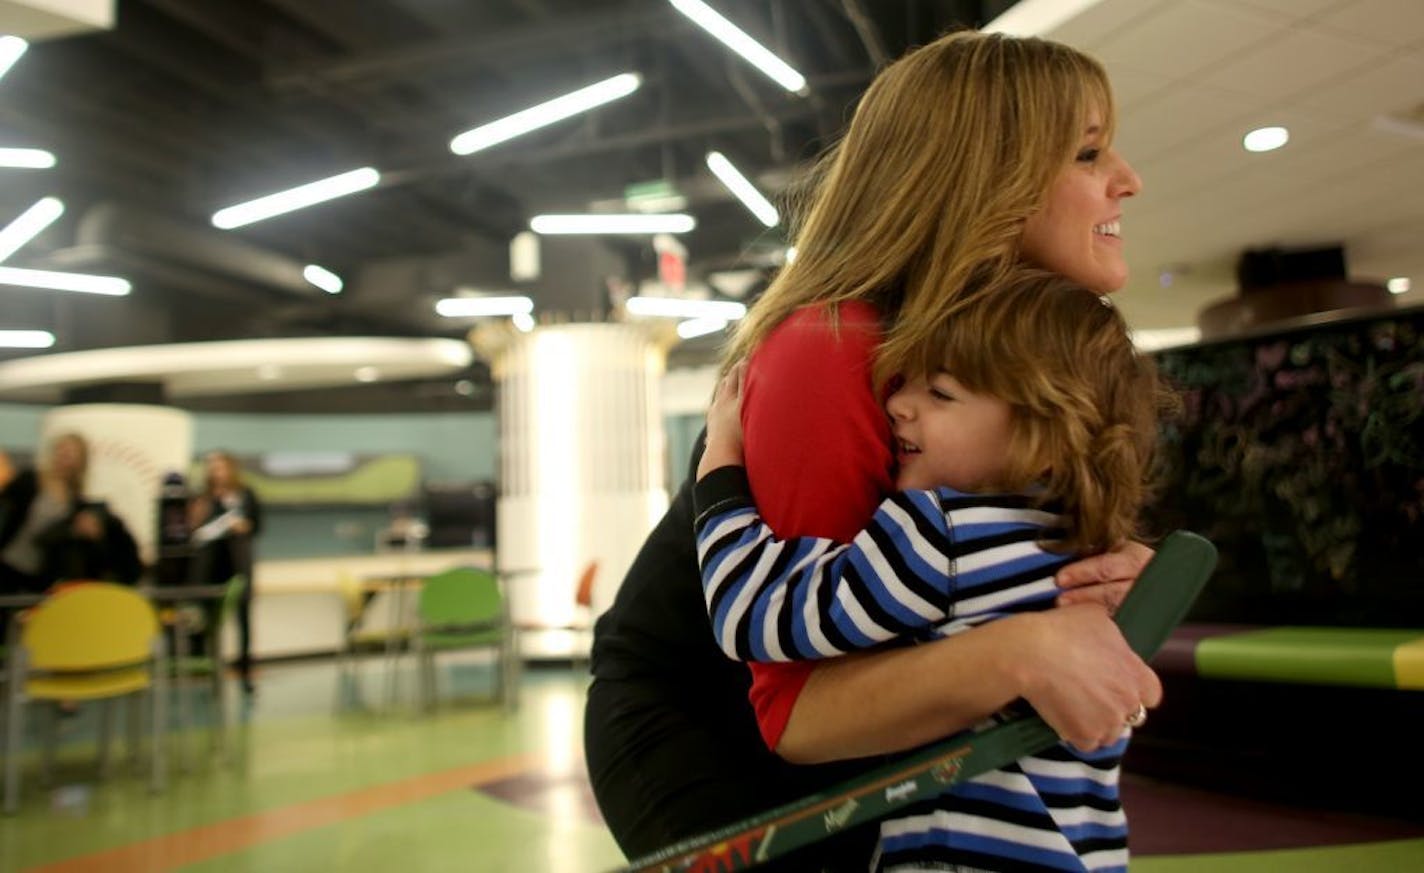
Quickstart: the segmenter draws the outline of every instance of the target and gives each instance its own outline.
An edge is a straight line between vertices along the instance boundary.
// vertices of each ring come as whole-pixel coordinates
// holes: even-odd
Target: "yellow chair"
[[[401,651],[407,648],[414,630],[414,617],[408,604],[410,580],[405,578],[393,578],[384,582],[363,582],[343,573],[338,578],[338,588],[343,602],[345,619],[341,648],[338,654],[337,711],[360,704],[359,679],[355,656],[361,652],[381,652],[386,662],[386,697],[389,705],[396,695],[396,676],[395,663]]]
[[[147,692],[151,700],[152,754],[151,789],[161,791],[165,777],[161,738],[166,722],[166,684],[163,641],[154,605],[131,588],[107,583],[92,582],[74,585],[53,594],[34,608],[27,618],[11,657],[7,707],[9,713],[3,811],[8,814],[17,810],[19,790],[19,753],[23,729],[24,704],[30,701],[98,701]],[[107,759],[107,708],[100,748],[101,762]],[[130,743],[136,742],[136,732],[131,732]]]

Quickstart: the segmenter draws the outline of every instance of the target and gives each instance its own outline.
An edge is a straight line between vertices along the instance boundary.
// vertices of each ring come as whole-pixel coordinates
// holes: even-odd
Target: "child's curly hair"
[[[1056,274],[1024,268],[941,324],[923,350],[916,376],[946,371],[970,390],[1004,400],[1012,409],[1012,432],[1006,481],[993,484],[1005,490],[1020,491],[1042,485],[1044,500],[1059,502],[1070,527],[1062,548],[1090,553],[1109,549],[1137,533],[1138,515],[1149,491],[1159,415],[1176,409],[1176,397],[1159,382],[1154,361],[1136,351],[1123,318],[1106,298]]]

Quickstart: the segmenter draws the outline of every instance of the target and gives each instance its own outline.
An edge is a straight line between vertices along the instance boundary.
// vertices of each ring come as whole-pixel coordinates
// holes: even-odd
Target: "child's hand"
[[[698,478],[721,466],[743,465],[743,437],[740,416],[740,402],[746,367],[745,362],[739,362],[730,368],[719,382],[707,414],[707,432],[705,449],[698,468]]]

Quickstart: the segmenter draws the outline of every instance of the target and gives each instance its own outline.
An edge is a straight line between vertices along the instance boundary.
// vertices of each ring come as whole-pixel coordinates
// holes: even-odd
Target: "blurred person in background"
[[[130,585],[138,581],[143,569],[134,539],[120,519],[101,502],[85,498],[89,451],[87,441],[77,433],[65,433],[54,438],[47,447],[46,460],[35,469],[15,469],[7,458],[0,460],[0,591],[42,591],[55,582],[73,579],[108,580]]]
[[[239,633],[239,652],[237,665],[244,691],[251,694],[254,690],[251,666],[251,605],[253,594],[253,540],[261,528],[261,507],[253,491],[244,484],[240,466],[232,453],[214,450],[205,457],[205,489],[192,500],[188,511],[194,548],[192,578],[196,584],[226,584],[240,574],[245,581],[237,609]]]

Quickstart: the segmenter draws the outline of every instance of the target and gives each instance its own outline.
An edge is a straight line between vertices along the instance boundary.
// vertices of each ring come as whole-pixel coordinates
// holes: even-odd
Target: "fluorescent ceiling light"
[[[42,330],[0,330],[0,347],[11,348],[51,348],[54,344],[55,338],[52,333]]]
[[[527,313],[515,313],[512,317],[512,321],[516,328],[522,332],[529,333],[535,328],[535,322],[531,315]]]
[[[981,29],[985,33],[999,33],[1021,37],[1046,35],[1056,28],[1098,4],[1102,0],[1020,0]]]
[[[117,277],[61,272],[44,271],[0,266],[0,284],[114,296],[124,296],[130,293],[131,285],[127,280]]]
[[[533,311],[533,302],[528,296],[490,296],[486,297],[452,297],[439,300],[436,304],[436,313],[445,317],[502,317],[523,315],[527,317]]]
[[[543,215],[533,217],[530,224],[531,229],[537,233],[548,235],[571,234],[635,234],[680,233],[690,232],[696,225],[695,219],[688,214],[649,214],[645,215],[629,214]]]
[[[758,220],[768,227],[774,227],[780,222],[777,210],[733,164],[721,152],[712,151],[707,154],[706,161],[709,168],[717,177]]]
[[[711,318],[727,320],[737,320],[745,315],[746,307],[743,303],[731,301],[691,300],[693,299],[635,296],[628,299],[626,306],[628,312],[634,315],[645,316],[702,319]]]
[[[17,60],[24,54],[28,47],[28,43],[24,39],[10,35],[0,36],[0,77],[4,76]]]
[[[690,339],[723,330],[728,326],[728,320],[716,318],[700,318],[680,322],[677,327],[677,334],[683,339]]]
[[[380,372],[376,367],[370,366],[364,366],[357,368],[354,372],[354,377],[357,381],[366,383],[378,381],[380,377]]]
[[[0,167],[35,169],[44,169],[53,167],[56,163],[55,156],[50,152],[41,149],[23,148],[0,148]]]
[[[62,215],[64,208],[63,202],[53,197],[45,197],[34,204],[0,231],[0,262],[2,262],[40,233]]]
[[[238,227],[373,187],[380,181],[380,173],[370,166],[299,186],[219,210],[212,217],[211,221],[214,226],[225,229]]]
[[[303,277],[311,284],[332,295],[340,293],[344,286],[340,277],[334,273],[318,265],[310,264],[303,268]]]
[[[455,154],[468,155],[631,94],[640,87],[643,78],[637,73],[623,73],[462,133],[452,139],[449,147]]]
[[[1402,294],[1411,290],[1412,285],[1410,277],[1395,277],[1389,279],[1386,284],[1387,289],[1394,294]]]
[[[1243,147],[1249,152],[1264,152],[1277,149],[1285,145],[1289,139],[1289,134],[1287,128],[1276,126],[1259,128],[1248,133],[1243,137]]]
[[[788,64],[701,0],[668,0],[674,7],[711,35],[789,91],[803,95],[807,93],[805,78]]]

